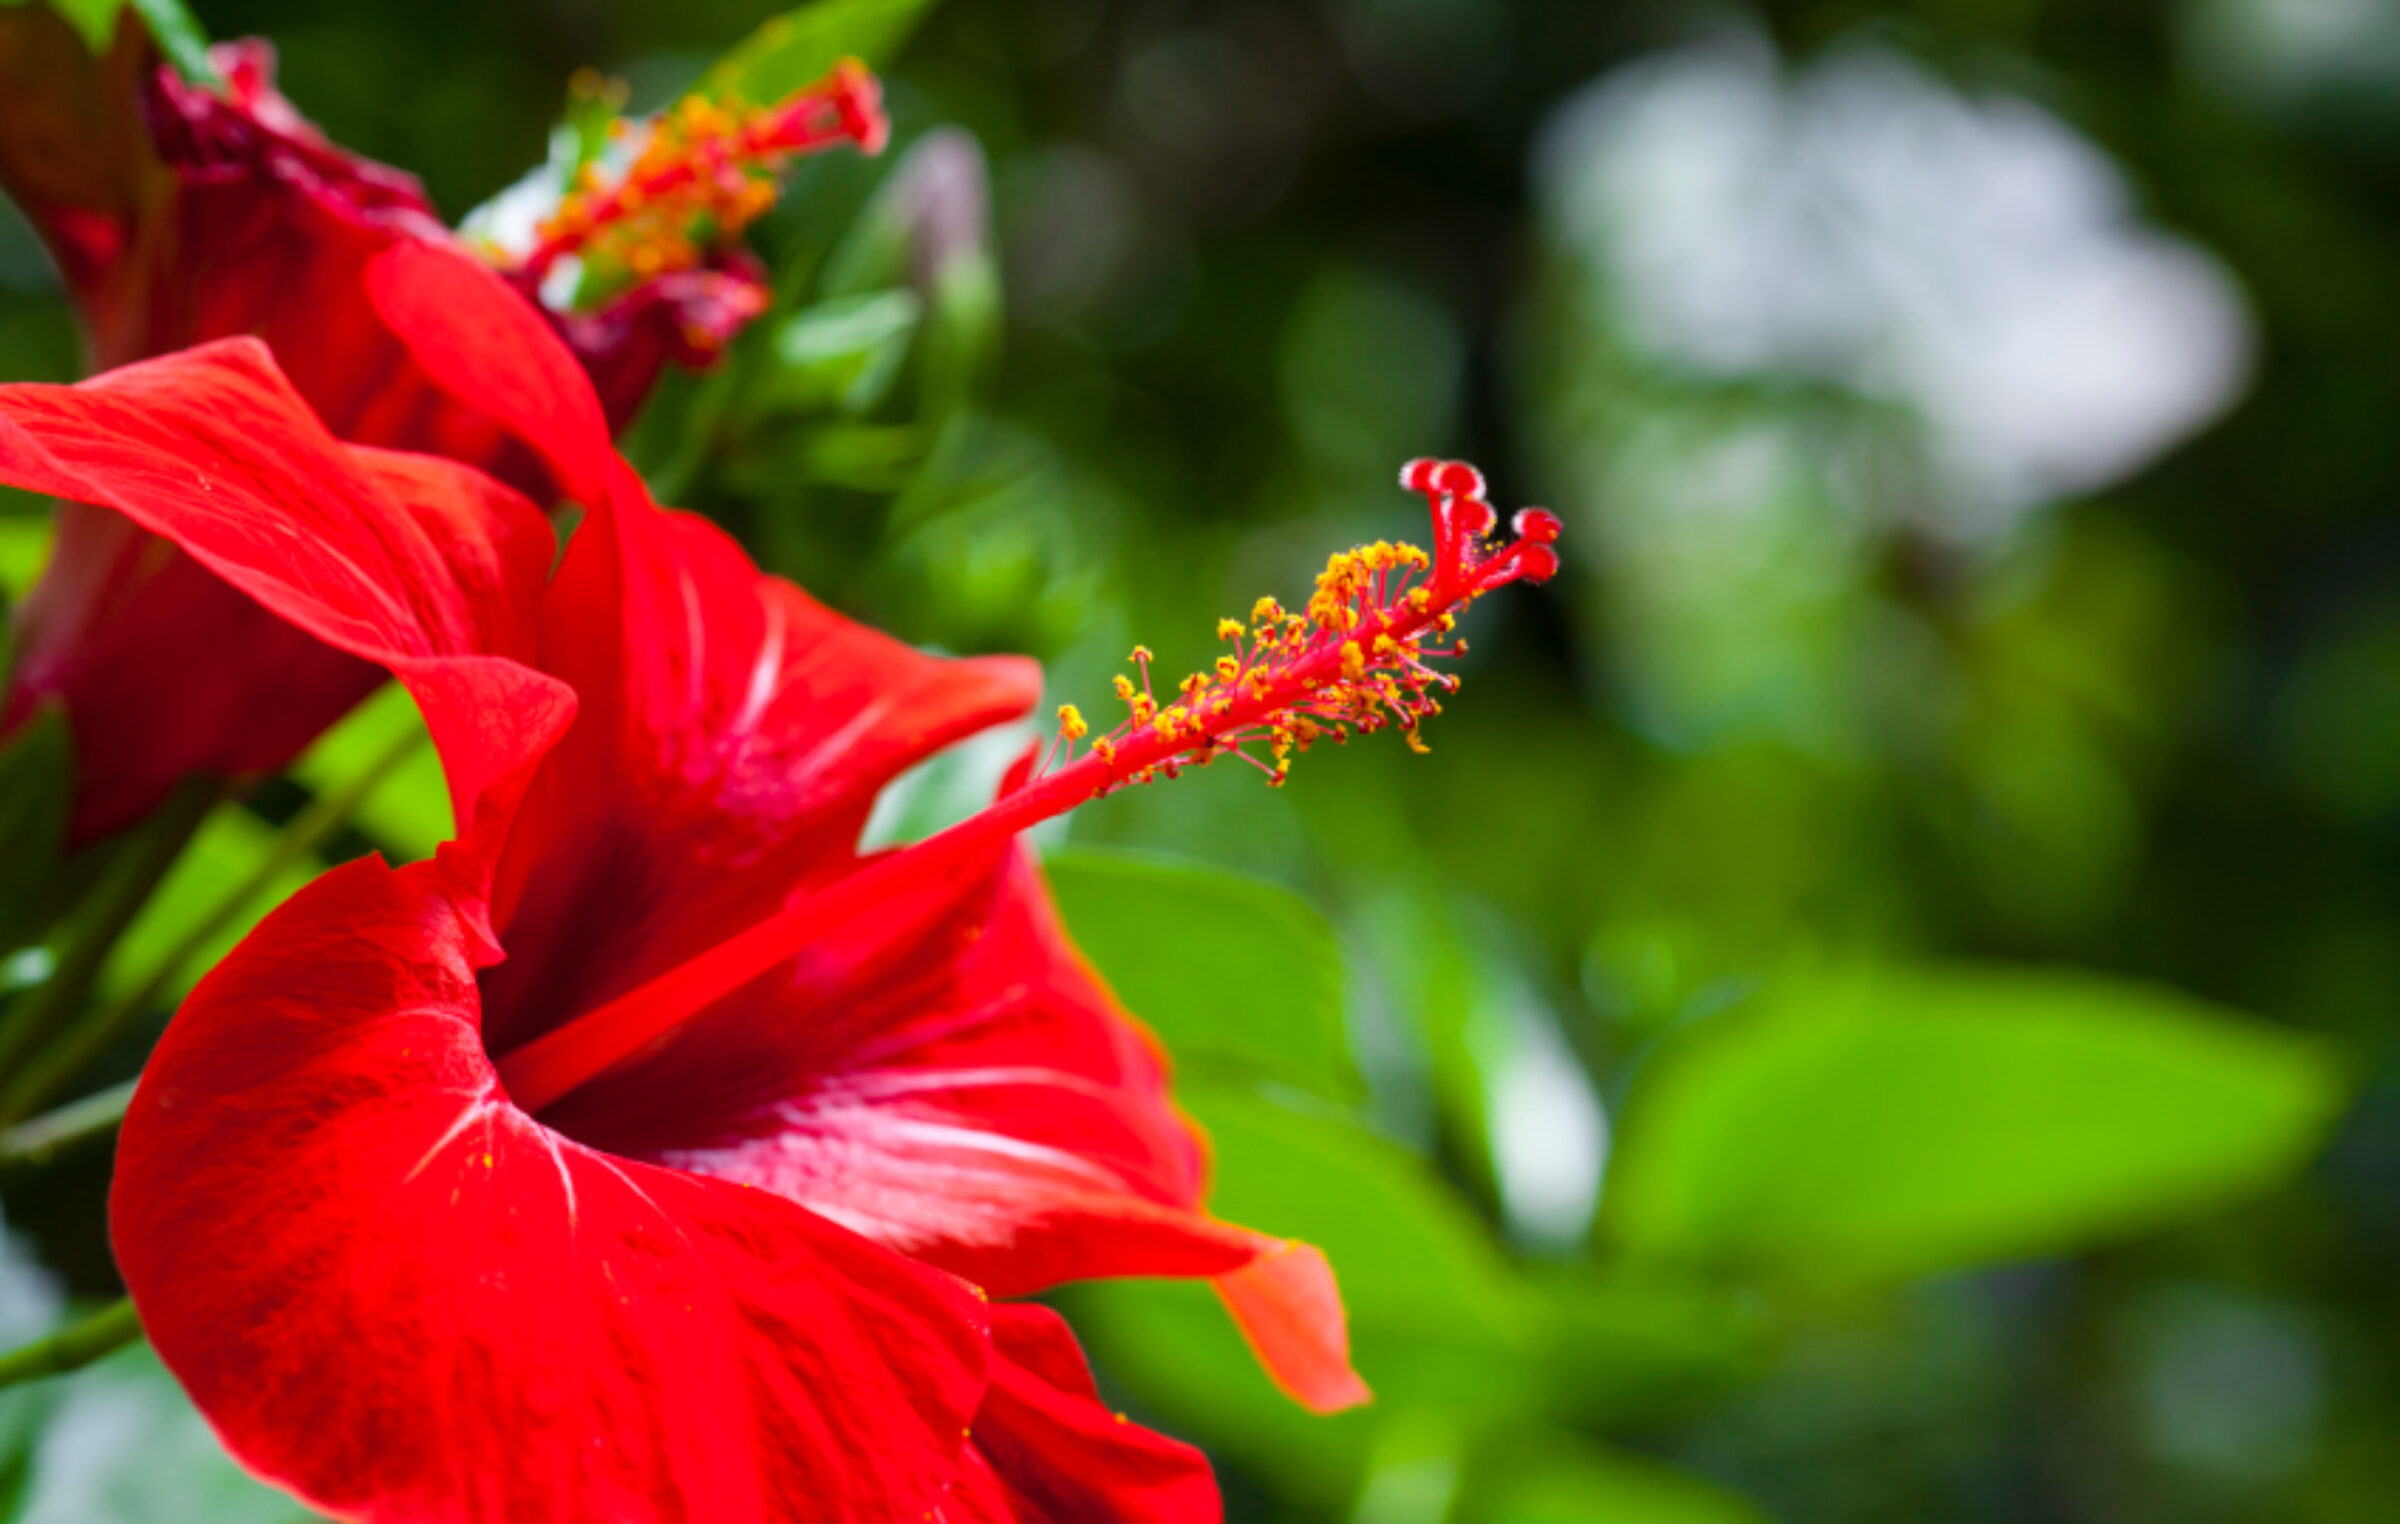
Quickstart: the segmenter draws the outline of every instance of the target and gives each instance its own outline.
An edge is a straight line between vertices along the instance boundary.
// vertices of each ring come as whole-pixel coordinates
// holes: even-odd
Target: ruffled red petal
[[[364,302],[406,356],[406,365],[458,415],[487,421],[534,453],[567,498],[597,508],[629,473],[618,460],[592,383],[537,308],[484,264],[435,241],[402,241],[381,249],[355,274]],[[459,459],[453,450],[419,444]]]

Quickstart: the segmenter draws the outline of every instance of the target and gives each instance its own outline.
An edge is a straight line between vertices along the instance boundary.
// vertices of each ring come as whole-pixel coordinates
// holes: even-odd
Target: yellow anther
[[[1217,626],[1217,636],[1223,640],[1238,640],[1245,634],[1245,627],[1238,621],[1228,617],[1219,619]]]
[[[1057,711],[1062,733],[1070,742],[1079,740],[1088,734],[1089,728],[1077,706],[1070,704],[1060,705]]]
[[[1410,590],[1407,596],[1407,601],[1412,611],[1421,614],[1429,608],[1431,603],[1430,589],[1419,587]]]
[[[1106,764],[1113,764],[1116,747],[1106,736],[1095,740],[1093,744],[1093,753]]]
[[[1429,754],[1429,747],[1420,734],[1419,727],[1414,724],[1403,726],[1402,732],[1403,738],[1412,752],[1421,755]]]
[[[1241,666],[1233,656],[1219,657],[1215,663],[1215,670],[1219,678],[1230,681],[1235,677]]]
[[[1150,651],[1145,645],[1137,645],[1131,652],[1128,659],[1138,664],[1145,663],[1153,659]]]
[[[1134,699],[1136,690],[1131,680],[1123,674],[1118,674],[1113,679],[1114,692],[1120,701],[1130,701]]]
[[[1253,608],[1251,617],[1253,622],[1261,624],[1279,621],[1285,616],[1278,601],[1273,596],[1264,596],[1257,601]]]
[[[1339,650],[1343,677],[1354,682],[1364,678],[1367,668],[1365,654],[1356,641],[1345,641]]]

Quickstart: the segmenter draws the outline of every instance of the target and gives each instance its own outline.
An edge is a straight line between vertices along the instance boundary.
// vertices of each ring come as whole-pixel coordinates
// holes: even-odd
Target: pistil
[[[559,260],[576,255],[644,279],[699,263],[707,245],[726,243],[775,203],[775,173],[793,158],[847,142],[870,154],[879,152],[890,134],[875,77],[855,59],[842,61],[828,76],[772,107],[757,108],[691,95],[650,124],[648,139],[628,167],[613,180],[591,165],[539,231],[539,240],[519,268],[537,286]]]
[[[1464,654],[1464,643],[1451,638],[1458,613],[1484,593],[1516,581],[1546,581],[1557,569],[1558,518],[1542,509],[1522,510],[1507,544],[1486,543],[1497,522],[1479,473],[1463,463],[1420,460],[1402,469],[1401,484],[1426,496],[1432,514],[1435,551],[1381,542],[1333,556],[1302,613],[1261,598],[1247,621],[1221,620],[1218,633],[1233,649],[1206,671],[1190,676],[1163,705],[1151,687],[1149,651],[1132,653],[1141,681],[1120,676],[1115,687],[1129,718],[1098,737],[1075,705],[1061,707],[1059,730],[1040,760],[984,811],[905,849],[866,860],[854,871],[688,962],[498,1058],[497,1070],[519,1108],[533,1112],[668,1041],[705,1008],[814,946],[836,941],[864,955],[899,944],[939,912],[938,897],[904,893],[989,857],[1023,830],[1128,784],[1143,783],[1232,755],[1283,784],[1295,752],[1391,727],[1422,752],[1421,727],[1459,680],[1428,662]]]

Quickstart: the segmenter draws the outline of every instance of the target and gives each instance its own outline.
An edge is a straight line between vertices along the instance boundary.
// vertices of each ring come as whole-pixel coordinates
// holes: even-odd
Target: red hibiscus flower
[[[431,255],[406,267],[394,300],[446,313],[420,350],[434,374],[492,376],[553,472],[593,482],[594,513],[536,594],[546,548],[530,505],[454,466],[336,445],[253,345],[217,346],[66,388],[0,388],[0,469],[15,483],[117,508],[333,646],[391,669],[424,709],[448,768],[462,832],[432,864],[338,868],[276,912],[192,994],[148,1068],[120,1143],[111,1224],[122,1270],[153,1340],[237,1457],[321,1507],[359,1518],[1207,1520],[1217,1507],[1204,1459],[1102,1410],[1064,1324],[1039,1307],[985,1304],[951,1273],[1004,1297],[1093,1274],[1210,1275],[1286,1388],[1319,1408],[1360,1400],[1330,1276],[1316,1252],[1207,1218],[1198,1140],[1170,1106],[1160,1057],[1073,954],[1016,832],[1103,790],[1219,756],[1420,721],[1447,680],[1426,665],[1462,603],[1555,564],[1546,515],[1498,551],[1473,472],[1422,463],[1406,477],[1436,505],[1436,553],[1380,545],[1335,560],[1303,615],[1263,605],[1227,667],[1033,778],[1025,768],[993,809],[914,848],[862,857],[853,846],[877,790],[936,748],[1030,707],[1039,677],[1027,662],[934,660],[827,613],[700,520],[656,510],[608,450],[604,420],[569,362],[494,344],[489,282]],[[435,534],[437,487],[508,529],[498,537]]]

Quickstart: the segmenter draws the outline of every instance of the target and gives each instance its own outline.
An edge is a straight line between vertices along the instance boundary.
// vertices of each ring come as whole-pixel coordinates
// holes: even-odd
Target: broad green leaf
[[[759,104],[773,103],[823,77],[841,58],[857,57],[873,68],[884,67],[910,37],[931,0],[816,0],[769,19],[713,66],[701,87],[714,95],[728,95]]]
[[[1368,1456],[1366,1473],[1351,1518],[1381,1524],[1442,1524],[1450,1518],[1459,1494],[1464,1469],[1461,1437],[1456,1426],[1427,1410],[1409,1409],[1390,1414],[1377,1433]]]
[[[1462,1513],[1462,1524],[1765,1524],[1766,1515],[1748,1501],[1709,1482],[1653,1460],[1619,1451],[1580,1446],[1534,1460],[1497,1468],[1472,1491],[1473,1502]]]
[[[1778,1325],[1755,1292],[1623,1262],[1535,1270],[1533,1284],[1544,1294],[1536,1348],[1550,1414],[1591,1430],[1653,1424],[1670,1415],[1690,1410],[1763,1372],[1777,1349]]]
[[[440,761],[412,699],[396,684],[387,684],[325,734],[293,765],[291,775],[318,795],[337,790],[366,773],[393,747],[415,737],[424,742],[369,794],[352,814],[352,823],[397,862],[425,859],[453,833],[452,811]]]
[[[63,710],[52,704],[0,742],[0,950],[11,949],[34,931],[62,851],[73,781],[72,746]],[[0,686],[4,686],[5,670],[0,668]]]
[[[2331,1056],[2318,1042],[2224,1013],[2163,990],[2074,975],[1957,969],[1859,974],[1786,987],[1672,1041],[1637,1082],[1620,1134],[1603,1216],[1619,1243],[1647,1254],[1769,1271],[1804,1282],[1895,1277],[2076,1248],[2213,1208],[2282,1180],[2312,1153],[2344,1100],[2345,1084]]]
[[[792,473],[821,484],[870,492],[895,492],[906,486],[921,469],[930,440],[924,430],[912,424],[848,424],[831,424],[804,432],[788,459],[771,467],[765,481],[780,477],[786,486]]]
[[[1190,1073],[1270,1079],[1328,1097],[1347,1098],[1357,1091],[1344,1037],[1341,953],[1331,926],[1299,896],[1269,883],[1170,859],[1076,849],[1049,857],[1044,869],[1074,938],[1127,1006],[1153,1028]]]
[[[278,836],[276,828],[243,808],[223,806],[213,811],[114,951],[100,982],[103,998],[125,994],[153,972],[195,927],[205,921],[269,854]],[[169,998],[179,998],[268,912],[322,870],[323,864],[312,857],[278,872],[268,889],[256,896],[186,964],[177,970],[168,987]]]

